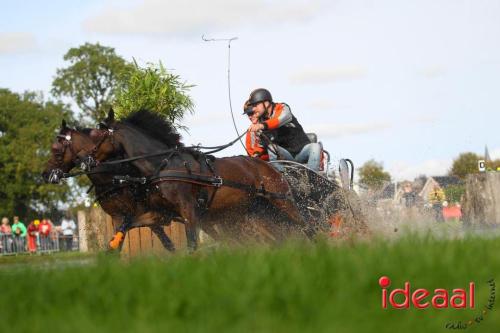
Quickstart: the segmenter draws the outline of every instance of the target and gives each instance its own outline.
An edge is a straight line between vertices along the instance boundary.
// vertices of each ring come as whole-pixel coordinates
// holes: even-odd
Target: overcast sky
[[[183,134],[185,143],[224,144],[236,137],[229,110],[227,82],[227,43],[205,43],[200,37],[217,38],[239,37],[231,46],[231,85],[233,106],[240,132],[248,127],[248,120],[241,115],[241,107],[252,89],[266,86],[277,101],[287,102],[307,132],[315,132],[334,158],[349,157],[359,166],[369,159],[380,160],[397,180],[411,179],[419,174],[436,175],[447,173],[452,161],[460,152],[471,151],[482,154],[487,144],[493,157],[500,157],[500,136],[497,129],[500,123],[500,1],[426,0],[329,1],[213,0],[139,0],[113,1],[109,0],[35,1],[4,1],[0,15],[0,86],[14,91],[41,90],[48,96],[55,69],[65,66],[62,56],[68,49],[91,41],[114,47],[118,54],[129,60],[133,57],[141,63],[162,61],[166,66],[188,82],[196,85],[191,94],[196,104],[196,113],[185,120],[191,132]],[[242,147],[236,145],[221,155],[244,154]]]

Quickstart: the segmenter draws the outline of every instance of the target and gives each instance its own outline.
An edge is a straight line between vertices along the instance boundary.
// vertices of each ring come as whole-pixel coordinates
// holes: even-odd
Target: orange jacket
[[[273,130],[278,128],[292,121],[293,117],[289,107],[283,103],[276,103],[270,116],[270,118],[263,122],[264,126],[265,126],[265,130]]]
[[[307,144],[311,143],[297,119],[293,115],[289,106],[285,103],[274,103],[270,115],[265,115],[269,118],[262,122],[264,126],[263,131],[273,143],[285,149],[294,156],[298,154]]]
[[[260,141],[260,139],[256,132],[247,132],[246,135],[246,149],[248,153],[251,157],[257,157],[265,161],[269,161],[269,157],[266,150],[262,145]]]

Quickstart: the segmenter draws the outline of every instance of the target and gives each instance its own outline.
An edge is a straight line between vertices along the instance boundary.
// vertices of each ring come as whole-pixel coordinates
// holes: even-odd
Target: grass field
[[[181,331],[274,332],[434,332],[454,331],[444,328],[451,321],[465,322],[479,314],[488,301],[490,291],[486,281],[492,278],[500,282],[500,238],[467,238],[459,240],[438,240],[423,236],[413,236],[394,241],[348,242],[333,245],[323,241],[314,244],[293,242],[273,249],[260,246],[202,251],[194,255],[180,255],[163,259],[147,258],[126,261],[107,256],[60,255],[37,257],[0,258],[0,332],[158,332]],[[384,274],[392,279],[391,288],[402,288],[405,281],[411,281],[413,291],[420,287],[432,290],[436,288],[466,288],[470,280],[476,282],[476,309],[418,309],[398,310],[381,308],[381,290],[377,281]],[[500,313],[496,307],[479,324],[475,324],[465,331],[500,332]]]

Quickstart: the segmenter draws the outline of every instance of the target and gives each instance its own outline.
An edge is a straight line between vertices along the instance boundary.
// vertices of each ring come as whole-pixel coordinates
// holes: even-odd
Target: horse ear
[[[113,122],[114,122],[114,110],[111,108],[110,107],[107,118],[105,119],[105,123],[108,124],[109,124]]]
[[[61,125],[61,129],[66,129],[67,127],[66,121],[63,119]]]

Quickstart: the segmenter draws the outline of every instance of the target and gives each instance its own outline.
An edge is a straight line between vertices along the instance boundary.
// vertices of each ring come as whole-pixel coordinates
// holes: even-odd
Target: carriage
[[[331,236],[339,235],[341,229],[346,230],[341,224],[348,220],[350,225],[358,231],[365,229],[365,218],[361,210],[359,199],[353,188],[354,164],[351,159],[343,158],[338,161],[338,170],[330,170],[331,160],[330,154],[323,147],[322,143],[317,141],[317,135],[313,133],[306,133],[312,143],[319,143],[322,148],[320,170],[317,172],[310,169],[304,164],[292,161],[282,160],[270,161],[269,163],[278,167],[289,184],[296,204],[303,217],[310,220],[321,221],[317,226],[324,231],[328,231]]]

